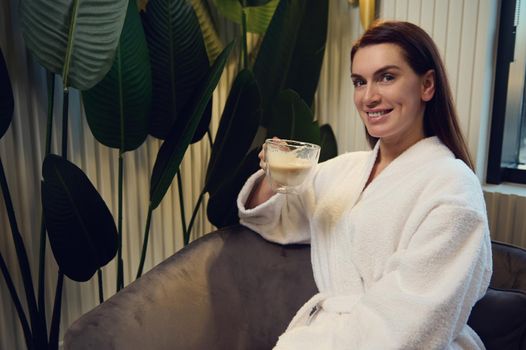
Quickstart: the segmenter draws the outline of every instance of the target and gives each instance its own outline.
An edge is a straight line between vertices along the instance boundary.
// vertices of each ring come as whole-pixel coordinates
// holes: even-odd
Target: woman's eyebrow
[[[373,76],[377,76],[377,75],[382,73],[390,69],[395,69],[400,70],[400,67],[396,65],[387,65],[380,68],[373,73]],[[360,74],[352,73],[351,74],[351,78],[363,78]]]

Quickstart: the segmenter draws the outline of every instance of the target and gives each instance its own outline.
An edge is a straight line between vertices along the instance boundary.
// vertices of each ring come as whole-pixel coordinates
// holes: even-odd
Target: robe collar
[[[380,147],[381,140],[377,141],[363,169],[360,185],[357,189],[358,193],[351,198],[357,198],[353,205],[357,202],[362,193],[372,186],[391,174],[399,171],[402,173],[407,169],[413,167],[415,162],[420,164],[426,162],[432,162],[436,159],[441,158],[454,158],[454,155],[448,147],[444,145],[440,139],[436,136],[432,136],[420,140],[408,148],[388,164],[376,178],[372,180],[366,188],[365,185],[371,173],[378,156]]]

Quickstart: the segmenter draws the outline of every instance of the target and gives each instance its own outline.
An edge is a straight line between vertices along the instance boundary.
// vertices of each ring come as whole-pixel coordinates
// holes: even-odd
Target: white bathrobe
[[[395,159],[365,188],[366,183],[378,153],[379,144],[371,151],[347,153],[318,165],[300,195],[277,194],[253,209],[246,209],[244,205],[255,183],[263,174],[262,169],[250,177],[239,194],[238,205],[241,223],[261,234],[267,240],[283,244],[310,242],[313,273],[319,292],[300,309],[276,344],[275,350],[412,349],[424,350],[441,349],[485,349],[479,337],[466,323],[473,306],[486,292],[492,272],[491,247],[485,206],[480,184],[473,172],[436,137],[431,137],[418,142]]]

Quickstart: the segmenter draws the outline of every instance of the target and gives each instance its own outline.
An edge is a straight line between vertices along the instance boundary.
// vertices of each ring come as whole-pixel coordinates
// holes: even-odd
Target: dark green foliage
[[[325,124],[320,127],[321,142],[320,143],[321,148],[319,161],[322,162],[337,156],[338,155],[337,144],[335,136],[333,130],[329,124]]]
[[[222,182],[231,177],[234,170],[239,166],[240,162],[248,152],[258,128],[261,112],[260,96],[257,84],[252,73],[248,70],[242,70],[237,76],[233,84],[224,109],[216,136],[207,170],[205,192],[214,193],[218,189]]]
[[[150,0],[142,17],[150,54],[153,88],[150,121],[150,134],[158,138],[165,139],[176,124],[181,128],[188,124],[190,115],[185,112],[189,109],[187,105],[195,94],[206,75],[209,67],[209,62],[198,20],[188,0]]]
[[[319,76],[325,47],[327,26],[328,0],[309,1],[305,0],[281,0],[278,6],[263,40],[254,67],[254,72],[261,90],[264,113],[262,123],[266,127],[270,120],[271,105],[282,90],[290,88],[298,92],[307,105],[311,107],[313,97],[318,84]]]
[[[42,171],[43,178],[42,187],[42,200],[45,222],[53,253],[61,271],[70,278],[76,281],[88,281],[96,271],[113,259],[117,251],[117,231],[112,214],[95,188],[85,174],[74,164],[56,155],[48,155],[44,161]]]
[[[313,115],[310,109],[297,93],[292,90],[284,90],[279,95],[272,106],[271,113],[271,118],[268,130],[268,136],[272,137],[276,136],[285,139],[290,139],[318,144],[320,144],[320,130],[317,123],[313,121]]]
[[[196,130],[202,115],[209,101],[223,71],[225,65],[234,45],[232,41],[223,51],[216,60],[201,83],[201,85],[193,99],[188,104],[187,109],[183,114],[189,116],[186,118],[180,118],[172,128],[165,141],[159,150],[153,170],[150,185],[150,205],[153,209],[157,207],[166,193],[175,175],[179,169],[179,166]]]
[[[88,124],[95,138],[104,145],[124,151],[134,150],[142,144],[148,134],[149,123],[148,114],[150,110],[152,89],[151,70],[148,49],[141,21],[135,1],[130,1],[122,33],[113,65],[104,79],[92,88],[83,92],[84,105]]]
[[[237,211],[236,200],[237,196],[248,177],[259,169],[259,160],[258,155],[260,148],[252,150],[239,164],[239,166],[225,182],[221,186],[217,191],[210,196],[207,207],[207,215],[209,220],[217,227],[225,227],[239,222]]]
[[[12,119],[14,109],[14,105],[13,94],[10,80],[5,61],[1,49],[0,50],[0,138],[4,135],[7,130],[8,129]]]

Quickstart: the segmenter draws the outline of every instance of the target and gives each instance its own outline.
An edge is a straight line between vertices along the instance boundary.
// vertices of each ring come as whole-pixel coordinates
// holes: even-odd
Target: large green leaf
[[[44,180],[42,184],[42,200],[45,222],[53,253],[61,271],[70,278],[76,281],[87,281],[100,268],[112,260],[117,251],[117,231],[112,215],[103,200],[82,170],[64,158],[54,155],[47,155],[44,161],[42,171]]]
[[[260,96],[258,87],[253,75],[250,70],[241,70],[237,76],[232,86],[221,118],[207,170],[205,185],[205,191],[212,193],[216,191],[222,182],[232,176],[232,172],[241,162],[248,152],[258,128],[261,111]]]
[[[316,0],[308,2],[304,12],[296,41],[290,66],[288,72],[284,87],[296,91],[307,104],[308,106],[312,106],[315,93],[317,89],[325,50],[328,24],[328,0]]]
[[[261,34],[265,33],[274,14],[278,6],[279,0],[271,0],[269,1],[247,1],[247,6],[245,8],[247,28],[247,31]],[[230,20],[240,24],[242,15],[242,7],[239,0],[212,0],[221,14]],[[258,6],[256,7],[248,7],[249,6]]]
[[[254,72],[261,90],[263,105],[263,125],[267,127],[270,117],[271,107],[280,91],[287,88],[297,90],[308,105],[312,106],[312,98],[317,87],[326,38],[327,22],[327,12],[328,0],[282,0],[279,5],[266,33],[254,65]]]
[[[209,129],[209,125],[211,120],[212,112],[212,107],[213,101],[211,98],[203,113],[202,117],[191,141],[192,144],[196,142],[200,141],[207,132]]]
[[[210,9],[207,0],[189,0],[194,10],[199,22],[203,36],[209,60],[211,62],[215,61],[215,60],[222,50],[224,46],[218,34],[214,23],[210,14]]]
[[[10,80],[6,65],[3,54],[0,48],[0,138],[3,136],[9,127],[13,116],[14,106],[13,94]]]
[[[127,0],[100,0],[96,1],[80,0],[25,0],[20,3],[21,24],[25,42],[29,50],[45,68],[52,72],[62,75],[65,86],[71,86],[81,90],[90,88],[102,79],[111,67],[123,25],[126,12]]]
[[[211,194],[207,206],[207,217],[212,224],[217,227],[223,227],[235,224],[239,222],[237,207],[236,202],[238,194],[249,176],[259,169],[259,160],[258,155],[260,148],[251,150],[236,169],[232,169],[233,176],[230,176],[215,192]]]
[[[88,125],[96,139],[104,145],[124,151],[134,150],[142,144],[146,138],[149,126],[148,115],[151,103],[151,70],[147,46],[142,25],[135,0],[130,0],[128,7],[127,14],[114,62],[111,69],[102,81],[92,88],[83,92],[83,98]]]
[[[208,72],[209,63],[198,20],[190,3],[185,0],[150,0],[143,15],[143,22],[150,53],[152,72],[152,86],[153,90],[150,120],[150,134],[158,138],[164,139],[175,124],[185,126],[189,120],[177,120],[191,117],[183,112],[187,109],[187,105]]]
[[[322,162],[337,156],[338,154],[336,138],[332,129],[329,124],[325,124],[320,127],[321,142],[320,144],[321,148],[319,161]]]
[[[313,121],[313,114],[310,109],[297,93],[292,90],[284,90],[278,96],[272,109],[272,116],[267,133],[269,138],[276,136],[280,138],[290,139],[318,144],[321,144],[320,129],[317,123]]]
[[[202,82],[198,92],[189,104],[187,111],[189,118],[180,118],[162,145],[159,151],[153,168],[150,186],[150,206],[153,210],[159,205],[170,185],[179,167],[187,148],[190,143],[200,121],[202,115],[220,78],[225,65],[235,43],[234,41],[228,45],[218,57]],[[183,121],[189,120],[183,125],[178,124]]]
[[[273,0],[238,0],[238,2],[242,4],[244,3],[246,7],[256,7],[265,5],[271,1]]]

